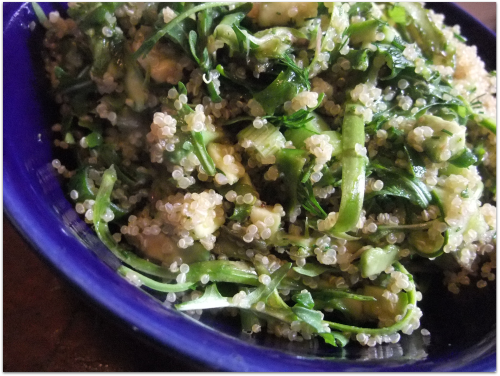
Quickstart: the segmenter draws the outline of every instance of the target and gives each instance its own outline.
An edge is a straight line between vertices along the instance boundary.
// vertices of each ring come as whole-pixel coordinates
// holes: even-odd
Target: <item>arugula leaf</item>
[[[258,32],[253,35],[246,29],[239,25],[240,19],[236,16],[223,21],[226,22],[216,28],[214,35],[217,39],[222,41],[230,47],[230,57],[236,53],[243,55],[247,58],[252,54],[258,59],[274,58],[277,59],[282,58],[291,48],[293,43],[298,40],[306,39],[306,35],[294,28],[282,27],[275,27],[263,30]]]
[[[185,52],[189,54],[191,52],[190,48],[191,36],[191,32],[195,32],[197,24],[196,21],[190,18],[187,18],[182,21],[174,25],[166,34],[168,38],[179,45]]]
[[[375,43],[377,47],[379,54],[385,57],[387,65],[391,70],[391,74],[384,77],[380,77],[381,80],[387,80],[396,77],[400,71],[408,67],[414,67],[414,63],[406,59],[403,54],[401,49],[389,44]]]
[[[210,8],[218,7],[227,6],[227,2],[214,2],[212,3],[204,3],[191,8],[178,15],[178,16],[165,25],[152,36],[141,45],[141,46],[133,55],[134,58],[137,58],[141,56],[145,56],[152,50],[154,46],[159,40],[170,32],[175,29],[178,24],[188,18],[192,15],[202,10]],[[189,48],[186,50],[189,51]]]
[[[311,295],[316,299],[322,300],[341,299],[349,299],[361,301],[377,301],[373,296],[364,295],[353,293],[349,290],[331,289],[324,289],[326,290],[314,291]]]
[[[208,53],[208,49],[205,45],[206,36],[200,33],[200,40],[198,39],[198,35],[194,29],[189,32],[188,39],[189,51],[201,69],[205,74],[209,73],[209,78],[213,74],[211,70],[213,66],[213,62]],[[210,97],[213,102],[218,103],[222,101],[222,99],[219,95],[218,88],[217,90],[212,79],[211,78],[209,82],[205,81]],[[206,9],[201,12],[201,15],[209,11]],[[198,51],[202,50],[200,58],[198,55]],[[200,26],[200,30],[204,28]],[[210,26],[205,25],[206,28]]]
[[[178,85],[178,91],[179,95],[183,95],[181,94],[187,95],[187,89],[185,85],[181,82],[179,82]]]
[[[319,264],[307,263],[307,264],[301,267],[295,266],[297,267],[293,267],[293,270],[299,274],[311,277],[315,277],[320,275],[330,269],[329,267]]]
[[[371,165],[384,182],[384,186],[382,190],[378,191],[374,191],[366,195],[365,200],[368,200],[376,196],[382,195],[386,195],[402,197],[407,199],[412,203],[424,209],[427,208],[432,198],[426,186],[421,181],[402,170],[392,167],[389,168],[381,164],[379,159],[371,162]]]
[[[95,90],[95,84],[90,77],[90,71],[91,67],[87,66],[75,77],[70,76],[62,67],[56,66],[54,69],[54,73],[59,82],[57,90],[60,90],[61,94],[67,95],[71,93],[78,92],[81,94],[82,92],[89,93]]]
[[[294,314],[313,328],[314,328],[317,333],[324,333],[328,331],[323,325],[323,319],[324,315],[319,311],[314,310],[306,308],[301,306],[296,305],[291,308]]]
[[[250,214],[251,212],[252,205],[243,204],[241,205],[235,205],[235,207],[233,213],[229,218],[230,220],[235,221],[242,222],[246,220]]]
[[[463,168],[466,168],[477,163],[478,162],[478,158],[477,157],[469,148],[465,148],[461,154],[449,161],[449,162],[455,166]]]
[[[382,195],[382,196],[386,195],[400,197],[407,199],[414,204],[424,208],[428,207],[428,202],[422,201],[419,200],[420,196],[414,193],[414,191],[397,178],[393,177],[385,177],[383,180],[384,184],[384,188],[379,191],[375,191],[367,194],[365,198],[366,200],[370,200],[374,197]]]
[[[299,306],[309,309],[313,309],[314,307],[314,301],[312,297],[310,292],[306,290],[304,290],[299,293],[295,294],[292,296],[292,300],[296,302],[298,307]]]
[[[292,69],[288,68],[286,70],[281,72],[273,82],[264,90],[254,95],[254,99],[260,103],[267,115],[273,115],[278,108],[288,101],[295,97],[299,92],[304,91],[307,87],[302,82],[302,81]]]
[[[304,183],[299,185],[298,193],[298,197],[299,201],[304,209],[315,216],[324,219],[327,217],[327,213],[323,209],[316,199],[314,194],[311,181],[309,179]]]
[[[197,55],[196,49],[197,39],[197,35],[196,31],[192,30],[190,30],[188,38],[189,48],[192,55],[198,65],[201,65],[201,62]]]
[[[214,28],[214,24],[216,23],[219,18],[220,14],[220,8],[209,8],[203,10],[199,12],[198,17],[198,33],[200,36],[201,41],[203,46],[206,46],[208,37],[212,34]]]
[[[192,142],[194,147],[194,152],[200,161],[200,163],[204,170],[207,175],[211,176],[215,176],[216,172],[215,164],[213,160],[210,156],[207,151],[203,140],[203,136],[201,132],[197,132],[191,131]]]
[[[223,297],[218,290],[216,284],[214,283],[206,287],[205,291],[202,297],[194,300],[178,304],[175,305],[176,309],[180,311],[206,309],[228,307],[232,306],[231,302],[230,304],[229,298]]]
[[[123,248],[116,243],[109,230],[108,223],[102,220],[102,216],[111,203],[111,194],[114,185],[117,179],[117,175],[113,165],[105,171],[102,177],[102,181],[95,199],[93,221],[96,232],[102,243],[111,251],[113,255],[121,261],[126,263],[135,269],[142,272],[152,275],[168,279],[173,279],[174,275],[169,270],[148,261],[138,256],[133,252]],[[96,252],[100,258],[115,269],[119,269],[119,262],[109,256],[109,252],[104,253],[96,246]]]
[[[277,270],[271,274],[271,282],[267,285],[262,285],[260,286],[250,294],[246,297],[245,301],[250,305],[254,304],[260,301],[265,301],[277,287],[281,281],[286,275],[290,269],[292,264],[289,263],[284,264]]]
[[[308,76],[309,76],[309,69],[307,68],[301,68],[296,65],[296,64],[288,54],[284,54],[279,60],[280,62],[290,68],[297,76],[302,82],[301,83],[306,86],[307,90],[310,90],[310,84]]]
[[[336,331],[333,331],[329,333],[319,333],[319,334],[325,341],[325,343],[329,344],[335,347],[344,347],[348,344],[349,340],[349,338],[345,336],[341,333]]]
[[[414,148],[409,147],[406,145],[404,145],[404,150],[407,156],[408,162],[409,162],[410,172],[414,176],[418,178],[419,178],[423,177],[426,171],[425,165],[421,158],[420,154],[413,149]]]
[[[222,41],[229,46],[230,56],[232,56],[236,52],[240,52],[240,39],[246,37],[238,33],[239,29],[235,31],[234,27],[238,28],[241,22],[246,16],[246,12],[237,12],[232,14],[231,14],[224,17],[219,24],[215,29],[213,35],[216,40]],[[239,40],[238,35],[240,38]]]
[[[198,132],[192,131],[190,132],[182,132],[177,135],[180,139],[173,152],[165,152],[164,154],[171,163],[179,163],[180,160],[185,157],[192,151],[197,157],[206,174],[210,176],[215,176],[216,172],[215,163],[208,153],[203,136],[203,132]],[[175,117],[179,125],[180,124],[185,125],[184,115],[194,112],[187,104],[184,104],[181,109],[177,111]],[[186,93],[186,87],[181,83],[179,83],[179,93]],[[171,105],[171,100],[167,104]]]
[[[346,57],[350,62],[353,69],[361,71],[365,71],[368,69],[369,65],[370,58],[373,52],[368,49],[351,49]]]
[[[311,113],[318,108],[321,104],[325,95],[326,94],[322,93],[318,96],[317,105],[311,108],[301,109],[297,111],[290,115],[276,116],[264,116],[264,118],[276,125],[280,127],[292,128],[294,129],[303,127],[312,120],[316,119],[315,118],[314,114]]]

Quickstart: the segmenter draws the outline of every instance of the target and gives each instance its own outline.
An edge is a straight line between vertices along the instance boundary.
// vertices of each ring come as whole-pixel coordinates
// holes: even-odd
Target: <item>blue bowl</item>
[[[422,325],[431,331],[432,337],[422,337],[419,333],[403,337],[400,343],[383,345],[373,348],[361,348],[353,344],[342,349],[327,347],[317,341],[292,343],[269,336],[250,338],[241,333],[237,322],[216,319],[209,314],[200,322],[163,305],[159,301],[131,285],[115,273],[119,262],[100,242],[84,222],[80,220],[65,197],[51,163],[56,154],[52,147],[50,125],[57,121],[58,111],[48,94],[48,88],[40,58],[41,41],[43,33],[39,25],[32,33],[27,25],[36,18],[30,5],[19,3],[4,3],[4,144],[3,181],[5,211],[12,222],[44,260],[94,304],[142,338],[166,351],[184,356],[190,365],[197,364],[205,369],[235,371],[490,371],[496,370],[495,286],[478,291],[466,291],[458,297],[445,292],[439,279],[432,288],[432,294],[426,295],[422,303],[424,314]],[[496,46],[496,36],[476,20],[452,4],[430,3],[439,11],[446,14],[447,20],[463,25],[463,34],[475,44],[491,69],[496,67],[495,52],[491,53],[492,46]],[[62,4],[41,3],[46,12],[55,9],[65,11]]]

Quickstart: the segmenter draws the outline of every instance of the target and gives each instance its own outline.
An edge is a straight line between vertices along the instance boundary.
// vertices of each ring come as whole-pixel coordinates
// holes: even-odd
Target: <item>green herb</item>
[[[291,100],[294,97],[300,92],[307,89],[303,82],[303,75],[298,75],[292,68],[287,68],[286,70],[281,72],[273,82],[264,90],[254,95],[254,99],[260,103],[267,115],[273,115],[277,109],[287,101]]]
[[[194,14],[205,9],[213,8],[218,7],[225,6],[228,4],[225,2],[216,2],[212,3],[206,3],[198,5],[180,14],[159,30],[155,34],[142,44],[140,48],[133,54],[134,58],[137,58],[141,56],[144,57],[151,51],[156,43],[163,37],[168,33],[172,31],[179,23]]]
[[[388,167],[389,163],[387,161],[383,164],[378,161],[373,161],[369,164],[375,170],[377,174],[383,178],[384,186],[382,190],[369,193],[366,197],[367,200],[377,196],[383,195],[396,196],[405,198],[415,205],[417,205],[424,209],[427,208],[432,198],[426,186],[418,179],[409,175],[405,171],[392,167]]]

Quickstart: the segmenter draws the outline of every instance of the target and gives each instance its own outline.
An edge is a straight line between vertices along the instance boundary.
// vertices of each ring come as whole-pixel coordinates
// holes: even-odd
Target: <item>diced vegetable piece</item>
[[[362,322],[364,319],[363,307],[365,302],[361,300],[357,300],[345,298],[336,299],[336,304],[334,308],[342,312],[346,316],[350,318]]]
[[[320,133],[322,133],[326,131],[331,131],[331,129],[327,122],[326,122],[322,116],[314,111],[311,111],[310,114],[314,118],[312,119],[303,126],[307,129],[319,134]]]
[[[213,218],[207,217],[205,221],[201,223],[194,226],[193,230],[193,239],[201,239],[205,237],[214,233],[219,227],[223,225],[225,221],[225,217],[215,217]]]
[[[393,262],[396,261],[398,254],[398,247],[393,245],[389,245],[383,248],[374,247],[367,250],[362,253],[359,266],[361,273],[362,277],[365,278],[375,275],[379,274],[392,265]]]
[[[155,235],[145,235],[141,233],[140,235],[127,237],[128,241],[144,253],[148,258],[163,262],[164,265],[170,265],[177,259],[181,257],[184,263],[191,263],[205,261],[209,260],[210,252],[205,249],[199,242],[195,242],[192,246],[184,249],[179,248],[173,238],[162,233]]]
[[[423,115],[418,119],[418,124],[422,126],[427,126],[433,129],[433,136],[424,140],[423,144],[424,150],[431,159],[436,162],[441,162],[460,155],[464,151],[465,145],[465,138],[466,128],[457,124],[456,122],[448,121],[436,116],[428,115]]]
[[[234,147],[230,145],[226,145],[217,143],[210,143],[207,148],[208,153],[214,161],[216,167],[222,171],[228,179],[228,183],[232,185],[238,181],[245,174],[245,170],[243,166],[234,156]],[[226,156],[229,156],[233,158],[227,158]]]
[[[397,303],[393,303],[383,296],[385,289],[378,286],[367,285],[363,289],[362,294],[375,297],[376,301],[363,301],[363,314],[372,319],[378,319],[382,316],[391,317],[395,317],[398,315],[404,315],[408,304],[408,298],[405,292],[397,293],[398,299]]]
[[[309,129],[305,127],[302,128],[290,129],[289,129],[285,131],[284,135],[286,139],[286,140],[291,141],[296,148],[301,149],[305,148],[305,140],[310,137],[318,133]]]
[[[251,125],[248,126],[240,132],[238,133],[237,137],[239,141],[248,140],[252,142],[252,147],[259,153],[261,157],[265,158],[275,154],[284,147],[286,140],[285,138],[278,128],[269,124],[258,129]]]
[[[269,58],[278,58],[284,55],[291,47],[294,42],[300,39],[306,39],[306,36],[296,29],[283,27],[277,27],[260,31],[254,34],[254,42],[257,46],[253,52],[258,59]]]
[[[350,37],[350,41],[353,45],[364,44],[368,44],[377,40],[376,35],[383,24],[379,20],[375,19],[371,19],[363,22],[355,23],[350,25],[346,32]]]
[[[424,254],[430,257],[435,257],[441,250],[443,246],[445,241],[445,237],[441,234],[436,234],[431,237],[428,231],[414,231],[409,234],[409,240],[410,244],[414,246],[419,252]]]
[[[203,142],[206,146],[212,142],[216,142],[220,141],[223,137],[223,133],[219,130],[212,131],[208,130],[207,130],[200,132],[202,136],[203,140]]]
[[[89,148],[93,148],[98,146],[102,144],[103,140],[102,135],[98,132],[93,132],[86,136],[86,141]]]
[[[253,223],[257,223],[259,221],[266,223],[266,218],[272,218],[274,224],[266,226],[271,230],[271,236],[277,233],[280,227],[281,221],[281,217],[279,212],[273,211],[273,207],[269,206],[261,207],[253,206],[250,214],[250,218]]]
[[[327,135],[328,135],[330,139],[329,142],[333,147],[332,157],[334,157],[339,156],[342,152],[342,137],[339,132],[335,131],[325,131],[321,133]]]

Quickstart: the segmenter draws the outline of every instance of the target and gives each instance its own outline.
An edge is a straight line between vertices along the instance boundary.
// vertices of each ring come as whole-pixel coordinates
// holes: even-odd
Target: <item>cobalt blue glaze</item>
[[[472,371],[492,371],[496,370],[495,291],[486,291],[483,295],[470,297],[479,301],[467,301],[464,311],[472,310],[470,314],[445,316],[444,321],[432,330],[431,344],[419,335],[405,336],[400,345],[386,345],[376,349],[361,349],[354,345],[343,349],[327,348],[315,342],[299,344],[272,338],[244,339],[236,326],[207,318],[202,324],[178,312],[164,307],[156,300],[131,285],[116,274],[117,261],[76,215],[67,201],[50,164],[54,156],[51,144],[50,124],[57,121],[58,110],[50,100],[43,70],[37,61],[41,38],[40,26],[32,33],[28,27],[28,23],[36,19],[29,5],[18,3],[4,3],[4,171],[3,180],[5,210],[9,218],[42,258],[95,305],[114,316],[120,323],[171,354],[173,350],[207,369],[235,371]],[[496,67],[495,56],[484,50],[496,45],[496,36],[477,21],[452,4],[429,4],[446,15],[454,23],[464,24],[463,34],[476,44],[491,68]],[[444,305],[433,308],[446,313],[447,295],[437,296],[429,302]],[[471,336],[464,338],[452,335],[471,327]],[[61,4],[42,3],[45,11],[60,8]],[[493,312],[493,318],[478,316],[482,312]],[[418,360],[418,351],[428,353],[424,359]],[[373,354],[378,351],[378,360]]]

